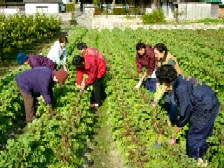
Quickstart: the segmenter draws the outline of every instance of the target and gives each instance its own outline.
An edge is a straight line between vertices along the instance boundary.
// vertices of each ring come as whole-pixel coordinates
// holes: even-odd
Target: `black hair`
[[[87,47],[86,43],[81,42],[77,44],[77,49],[80,50],[86,49]]]
[[[176,79],[177,75],[177,73],[175,69],[172,65],[168,64],[164,64],[166,65],[162,65],[162,66],[157,68],[156,72],[156,76],[158,79],[160,83],[171,83]]]
[[[72,65],[78,66],[83,65],[84,61],[85,61],[84,57],[78,56],[80,55],[75,55],[72,61]]]
[[[146,45],[143,43],[140,42],[136,44],[136,49],[137,51],[143,48],[146,48]]]
[[[60,44],[61,43],[65,43],[63,42],[68,43],[68,40],[66,36],[61,36],[59,39]]]
[[[156,48],[161,54],[164,50],[165,52],[163,59],[161,61],[161,65],[166,59],[168,54],[168,50],[165,44],[163,43],[158,43],[154,46],[155,50]]]

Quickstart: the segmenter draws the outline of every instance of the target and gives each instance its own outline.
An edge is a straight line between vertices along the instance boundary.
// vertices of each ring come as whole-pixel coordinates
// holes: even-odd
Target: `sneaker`
[[[90,108],[95,109],[99,108],[99,104],[94,103],[90,105]]]
[[[153,144],[155,145],[151,146],[154,148],[162,148],[162,145],[157,142]]]

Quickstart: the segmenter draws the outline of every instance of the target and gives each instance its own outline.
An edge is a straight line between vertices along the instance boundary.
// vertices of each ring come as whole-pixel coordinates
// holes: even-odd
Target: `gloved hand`
[[[135,89],[139,89],[143,82],[143,78],[141,79],[140,80],[136,86],[135,85]]]

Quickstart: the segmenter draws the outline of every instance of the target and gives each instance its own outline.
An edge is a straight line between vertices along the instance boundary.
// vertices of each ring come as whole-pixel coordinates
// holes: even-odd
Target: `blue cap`
[[[28,58],[26,54],[24,53],[19,53],[17,56],[17,61],[19,65],[22,65]]]

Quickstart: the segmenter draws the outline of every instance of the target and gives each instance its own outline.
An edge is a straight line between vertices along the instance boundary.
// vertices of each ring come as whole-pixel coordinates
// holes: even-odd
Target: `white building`
[[[25,5],[25,13],[29,14],[40,13],[58,13],[63,12],[65,8],[64,7],[62,0],[25,0],[23,1]]]

